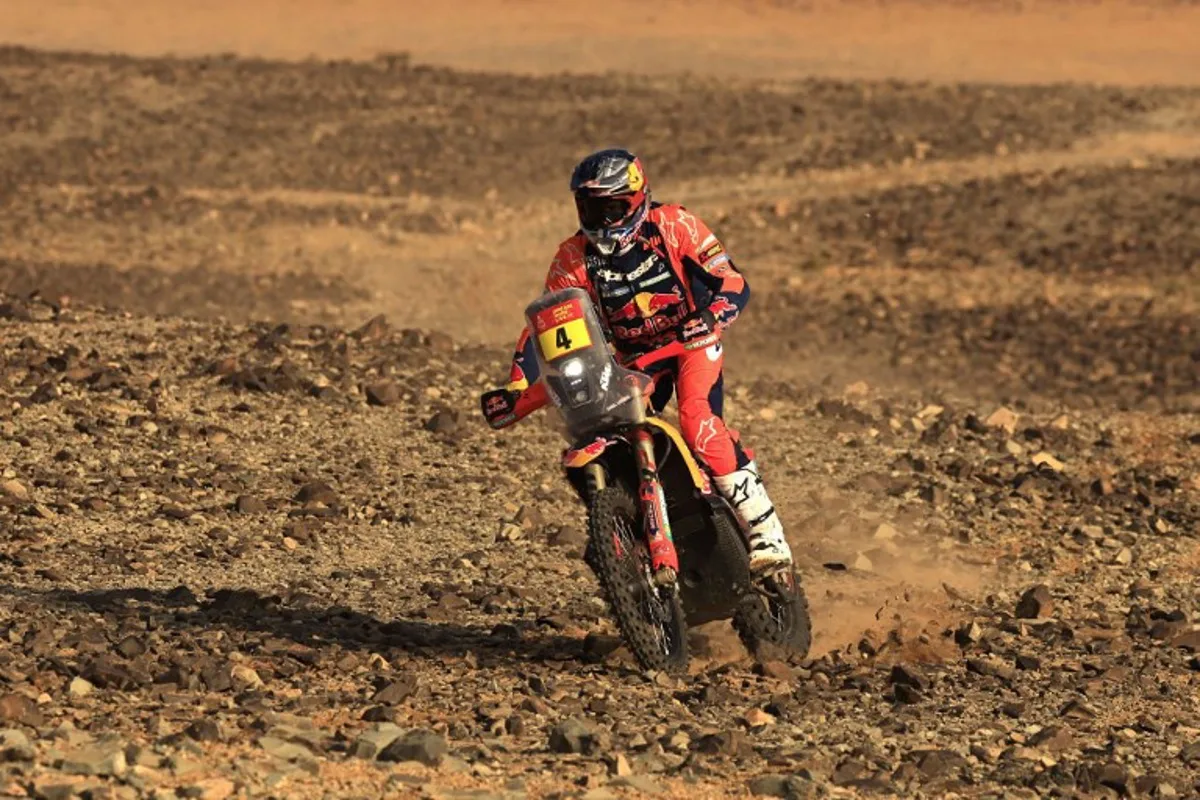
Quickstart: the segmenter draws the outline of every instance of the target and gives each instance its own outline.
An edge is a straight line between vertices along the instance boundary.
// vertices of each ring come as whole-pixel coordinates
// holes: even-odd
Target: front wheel
[[[625,486],[613,484],[595,493],[589,502],[589,530],[588,563],[597,575],[624,639],[642,668],[677,673],[685,670],[688,662],[685,618],[679,594],[675,587],[658,587],[653,583],[650,556],[642,531],[640,507]]]

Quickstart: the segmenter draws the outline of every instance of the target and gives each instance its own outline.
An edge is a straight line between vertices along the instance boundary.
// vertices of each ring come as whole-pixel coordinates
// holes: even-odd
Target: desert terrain
[[[1200,782],[1200,8],[1190,3],[841,3],[674,1],[653,6],[469,0],[438,6],[368,0],[198,4],[7,1],[0,30],[0,794],[37,798],[416,797],[426,798],[1198,796]],[[556,242],[574,229],[566,178],[582,154],[616,143],[641,154],[657,198],[684,202],[718,232],[753,287],[750,308],[728,334],[727,417],[756,451],[794,547],[814,616],[814,652],[796,663],[753,664],[725,623],[694,629],[689,676],[641,673],[619,641],[582,555],[584,511],[556,471],[563,440],[547,414],[496,434],[477,415],[477,394],[502,382],[525,304],[536,295]]]

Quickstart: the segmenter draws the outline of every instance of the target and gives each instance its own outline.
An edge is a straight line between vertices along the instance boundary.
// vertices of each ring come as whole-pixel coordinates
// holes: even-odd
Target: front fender
[[[562,466],[569,470],[582,468],[599,458],[608,448],[623,440],[611,437],[598,436],[590,443],[581,447],[570,448],[564,452],[562,459]]]

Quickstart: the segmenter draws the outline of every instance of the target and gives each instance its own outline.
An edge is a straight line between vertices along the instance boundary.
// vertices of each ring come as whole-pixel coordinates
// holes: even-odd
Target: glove
[[[707,309],[700,309],[683,318],[680,323],[678,329],[679,340],[685,344],[689,349],[697,349],[710,346],[717,341],[718,333],[714,314]]]
[[[516,417],[516,404],[522,393],[506,388],[485,392],[480,398],[481,412],[491,428],[498,429],[512,423]]]

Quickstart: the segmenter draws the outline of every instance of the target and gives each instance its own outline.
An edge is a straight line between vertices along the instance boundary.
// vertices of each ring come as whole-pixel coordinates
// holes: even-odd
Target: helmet
[[[572,175],[570,184],[574,197],[581,229],[597,249],[604,255],[624,253],[632,246],[645,219],[650,205],[650,194],[640,159],[625,149],[606,149],[591,154],[577,165]]]

